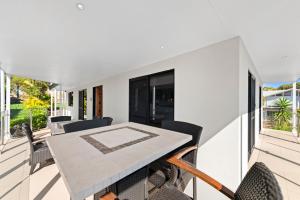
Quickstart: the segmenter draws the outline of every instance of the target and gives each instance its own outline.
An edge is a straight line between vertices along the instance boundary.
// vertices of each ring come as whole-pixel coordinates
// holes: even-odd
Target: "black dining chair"
[[[186,148],[181,151],[173,156],[172,156],[166,160],[174,166],[183,169],[192,174],[196,177],[202,180],[223,194],[229,199],[238,200],[283,200],[283,198],[280,187],[275,177],[268,167],[264,163],[258,162],[253,165],[248,172],[235,192],[232,191],[223,185],[219,182],[208,175],[197,169],[182,159],[182,156],[185,155],[196,147],[192,147],[190,148]],[[155,200],[197,200],[182,192],[178,188],[173,185],[166,184],[157,191],[142,199]],[[113,190],[100,197],[100,200],[116,200],[120,198]]]
[[[41,164],[40,165],[45,162],[52,159],[52,156],[48,147],[45,141],[41,142],[34,143],[32,137],[32,132],[29,126],[29,125],[24,123],[23,125],[22,123],[22,130],[27,137],[29,142],[30,148],[30,156],[29,163],[31,167],[30,172],[32,175],[37,164]]]
[[[89,120],[79,121],[63,125],[63,126],[65,133],[67,133],[79,131],[95,128],[103,127],[104,126],[108,126],[108,124],[107,120],[101,119],[92,119],[94,120]]]
[[[281,200],[283,199],[280,187],[275,177],[271,171],[264,164],[260,162],[255,163],[248,172],[236,191],[235,193],[211,177],[190,165],[181,159],[182,157],[187,151],[185,150],[167,160],[171,163],[176,167],[184,169],[198,178],[199,178],[222,193],[230,199],[237,200]],[[164,185],[160,190],[149,197],[149,200],[192,200],[194,199],[185,194],[177,188],[171,185]]]
[[[50,122],[53,123],[54,122],[67,121],[71,121],[71,116],[54,116],[50,118]]]
[[[102,119],[107,121],[107,125],[111,125],[112,124],[113,118],[109,117],[103,117]]]
[[[179,189],[180,191],[184,191],[186,187],[189,182],[193,177],[193,175],[189,173],[182,169],[178,169],[173,167],[168,163],[164,161],[154,162],[150,167],[148,182],[148,190],[150,193],[163,186],[166,182],[173,183],[175,187]],[[165,120],[167,121],[162,121],[162,125],[161,128],[182,133],[192,135],[192,140],[169,154],[171,155],[183,148],[190,146],[198,146],[202,132],[203,128],[197,125],[185,122],[179,121],[171,121]],[[197,149],[190,152],[182,158],[194,166],[196,166],[197,158]],[[194,177],[193,184],[194,191],[196,191],[196,180]],[[193,193],[194,199],[196,199],[196,192]]]

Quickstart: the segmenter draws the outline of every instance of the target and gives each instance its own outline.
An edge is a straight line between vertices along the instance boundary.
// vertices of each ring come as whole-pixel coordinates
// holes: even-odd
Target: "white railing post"
[[[11,90],[10,92],[11,88],[11,77],[10,75],[6,75],[6,124],[5,122],[6,126],[5,130],[6,134],[6,137],[9,138],[10,138],[10,104],[11,106],[10,98]]]
[[[50,107],[51,111],[50,110],[50,115],[52,118],[53,114],[53,92],[54,91],[50,90],[50,96],[51,100],[50,105],[51,103]]]
[[[33,121],[32,116],[32,109],[29,110],[29,114],[30,126],[31,130],[33,130],[33,126],[32,121]]]
[[[62,87],[60,84],[60,93],[59,91],[60,96],[59,100],[60,104],[60,108],[59,111],[60,109],[60,114],[58,115],[63,115],[63,94]]]
[[[57,114],[57,92],[55,87],[54,92],[54,116],[58,115]]]
[[[296,82],[297,81],[293,82],[293,90],[292,94],[293,96],[292,100],[293,98],[292,106],[293,112],[292,110],[293,114],[293,125],[292,123],[293,127],[292,132],[295,136],[299,135],[297,133],[297,101],[296,90],[297,92],[296,87]]]
[[[5,109],[5,81],[4,83],[5,76],[4,72],[0,67],[0,104],[1,120],[1,131],[0,129],[1,133],[1,144],[5,143],[4,142],[4,138],[5,132],[4,127],[5,119],[4,121],[5,111],[4,113]]]

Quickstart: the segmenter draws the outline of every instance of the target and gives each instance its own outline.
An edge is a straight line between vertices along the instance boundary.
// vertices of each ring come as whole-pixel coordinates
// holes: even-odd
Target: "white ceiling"
[[[129,70],[189,51],[236,36],[241,36],[265,82],[282,81],[292,81],[300,76],[300,0],[294,0],[153,0],[149,1],[137,0],[42,0],[0,0],[0,61],[4,69],[9,73],[62,84],[66,87],[75,87],[79,84],[87,84],[96,80]],[[85,6],[85,11],[79,11],[76,7],[77,2],[82,2]]]

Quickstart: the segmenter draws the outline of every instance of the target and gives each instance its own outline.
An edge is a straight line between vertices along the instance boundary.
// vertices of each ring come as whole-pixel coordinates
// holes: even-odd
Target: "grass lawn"
[[[29,117],[29,110],[25,109],[23,105],[21,104],[11,104],[11,119],[22,118]]]

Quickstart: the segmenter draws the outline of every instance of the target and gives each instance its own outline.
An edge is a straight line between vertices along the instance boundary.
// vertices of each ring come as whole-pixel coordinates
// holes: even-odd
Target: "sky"
[[[285,84],[289,84],[292,82],[277,82],[275,83],[266,83],[262,86],[267,87],[271,87],[276,88],[280,86],[281,85]],[[296,82],[300,82],[300,78],[299,80]]]

